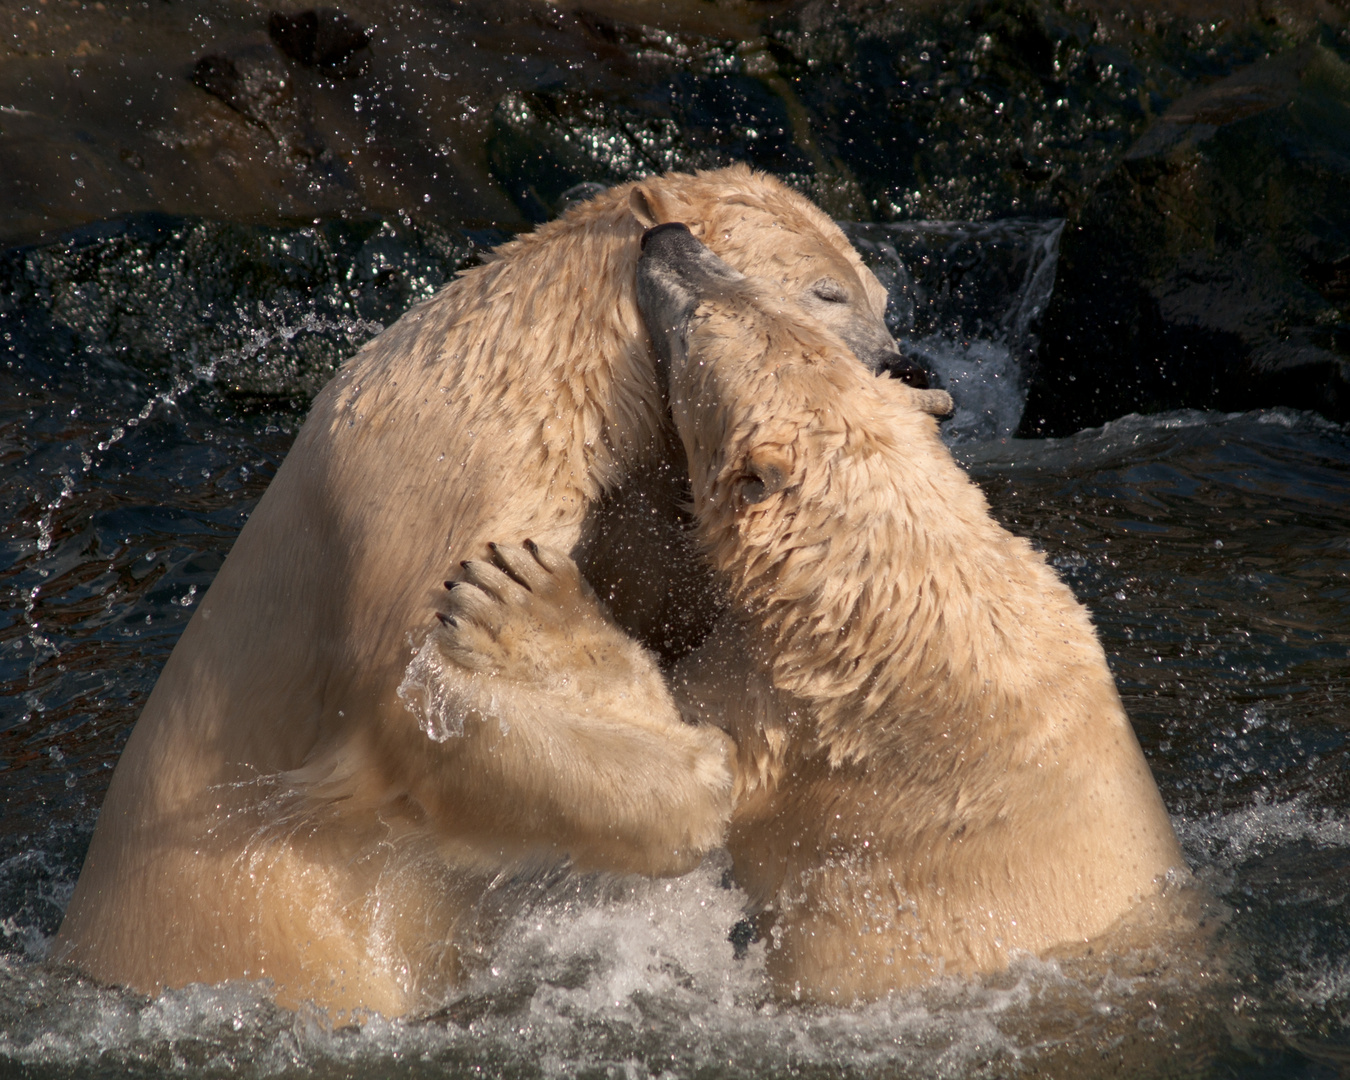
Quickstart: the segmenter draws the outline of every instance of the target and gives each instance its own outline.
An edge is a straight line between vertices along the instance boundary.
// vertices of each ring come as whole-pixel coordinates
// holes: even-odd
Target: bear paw
[[[460,579],[450,582],[439,624],[427,642],[433,654],[419,651],[400,690],[428,735],[451,754],[435,774],[448,786],[440,815],[455,822],[502,797],[521,816],[520,834],[570,856],[576,866],[659,874],[684,873],[724,837],[734,794],[734,746],[723,731],[684,723],[653,655],[613,623],[569,556],[525,541],[523,545],[492,544],[490,559],[464,561]],[[425,805],[436,805],[438,794],[419,795]]]
[[[444,613],[440,613],[442,650],[446,658],[468,672],[488,673],[521,682],[551,681],[550,675],[564,675],[570,681],[603,671],[611,675],[628,666],[630,642],[609,619],[571,557],[527,540],[522,545],[490,544],[492,561],[468,560],[462,563],[462,578],[445,583],[450,594]]]

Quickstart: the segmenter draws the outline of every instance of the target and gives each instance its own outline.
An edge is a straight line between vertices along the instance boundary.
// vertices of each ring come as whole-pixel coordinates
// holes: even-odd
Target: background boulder
[[[1242,410],[1276,404],[1312,409],[1338,420],[1350,419],[1350,66],[1321,44],[1312,44],[1245,69],[1179,99],[1146,131],[1092,198],[1062,241],[1060,279],[1046,319],[1042,348],[1032,374],[1023,431],[1028,434],[1065,434],[1128,413],[1191,407]]]
[[[867,223],[1067,219],[1063,260],[1020,432],[1063,433],[1131,410],[1283,403],[1343,416],[1346,316],[1347,7],[1350,0],[1167,0],[1121,4],[1095,0],[905,0],[345,0],[341,7],[267,6],[239,0],[0,0],[0,248],[84,241],[83,227],[147,214],[276,229],[346,225],[504,235],[552,216],[587,186],[743,160],[779,175],[842,219]]]

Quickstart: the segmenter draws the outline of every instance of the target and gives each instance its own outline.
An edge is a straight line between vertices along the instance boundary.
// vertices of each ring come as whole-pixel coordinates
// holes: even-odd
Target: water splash
[[[573,878],[516,920],[464,989],[433,1015],[396,1021],[370,1016],[359,1026],[334,1029],[317,1016],[276,1009],[265,984],[245,983],[190,987],[149,999],[95,985],[68,973],[54,972],[38,983],[0,956],[0,982],[19,991],[0,1003],[0,1058],[26,1067],[132,1069],[160,1075],[279,1075],[298,1069],[358,1068],[367,1075],[395,1075],[409,1059],[441,1072],[487,1071],[497,1076],[760,1077],[765,1075],[979,1077],[1030,1071],[1056,1041],[1035,1024],[1047,1008],[1110,1028],[1154,1017],[1161,994],[1155,981],[1144,995],[1132,976],[1084,980],[1055,963],[1021,959],[1006,976],[981,983],[957,979],[857,1008],[804,1008],[776,1003],[768,996],[762,945],[751,945],[747,958],[735,960],[727,929],[741,916],[744,895],[724,884],[725,865],[715,859],[678,880]]]
[[[1037,328],[1052,295],[1063,220],[1008,219],[988,222],[909,222],[882,224],[840,223],[844,230],[888,292],[887,324],[907,352],[918,358],[955,401],[956,413],[943,427],[949,443],[1011,436],[1020,422],[1028,393],[1022,365],[1038,348]]]
[[[61,546],[81,533],[72,523],[94,477],[135,460],[144,451],[125,452],[133,432],[156,431],[141,442],[156,441],[165,427],[189,423],[183,411],[227,416],[259,408],[273,434],[292,428],[313,394],[345,358],[411,303],[432,295],[476,250],[475,240],[444,230],[390,222],[338,223],[295,229],[264,229],[210,222],[176,221],[151,216],[89,227],[54,245],[0,252],[0,376],[19,385],[16,402],[31,394],[73,399],[58,442],[38,442],[44,461],[20,469],[34,514],[13,541],[17,556],[0,574],[24,620],[27,664],[24,723],[44,707],[35,680],[42,667],[61,660],[63,636],[44,625],[48,584],[71,560]],[[189,582],[173,601],[181,608],[192,608],[199,586]],[[249,465],[242,465],[238,477],[247,481]]]
[[[1228,812],[1216,812],[1196,818],[1184,818],[1178,824],[1178,832],[1192,858],[1208,866],[1229,871],[1287,845],[1305,842],[1317,848],[1350,850],[1350,818],[1331,809],[1317,806],[1307,795],[1302,795],[1281,803],[1260,797],[1250,804]]]
[[[410,660],[396,693],[408,711],[416,718],[418,725],[430,739],[438,743],[463,736],[467,710],[447,688],[444,663],[434,634],[429,634]]]

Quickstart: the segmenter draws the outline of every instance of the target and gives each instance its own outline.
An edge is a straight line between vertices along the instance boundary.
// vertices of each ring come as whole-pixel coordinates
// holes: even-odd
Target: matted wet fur
[[[1155,927],[1167,922],[1154,901],[1190,875],[1086,611],[1032,547],[997,524],[979,490],[955,463],[915,391],[865,371],[830,331],[786,302],[779,284],[735,272],[675,224],[649,232],[639,270],[639,300],[668,372],[672,413],[688,458],[699,538],[731,600],[713,637],[677,665],[689,715],[725,728],[737,742],[736,805],[729,840],[737,878],[763,916],[769,972],[779,995],[815,1001],[853,1001],[948,974],[995,972],[1017,954],[1080,948],[1134,915]]]
[[[292,448],[176,646],[123,752],[54,952],[99,978],[145,991],[238,978],[271,979],[283,1004],[310,1000],[337,1018],[373,1009],[390,1016],[436,1004],[460,976],[487,889],[546,865],[673,875],[722,841],[731,807],[730,741],[717,729],[684,724],[654,665],[624,630],[674,657],[699,640],[719,613],[718,595],[686,534],[686,469],[633,292],[640,234],[653,220],[688,220],[730,264],[777,281],[798,306],[829,322],[873,368],[903,364],[882,320],[886,295],[831,220],[776,180],[739,167],[692,176],[671,175],[612,190],[502,247],[365,346],[320,393]],[[540,571],[569,579],[562,594],[595,615],[565,621],[564,630],[618,663],[606,676],[614,692],[577,703],[562,654],[541,688],[506,690],[514,675],[501,667],[460,668],[454,632],[471,624],[469,591],[454,599],[441,584],[467,561],[464,588],[505,602],[504,563],[487,544],[536,539]],[[567,556],[575,555],[610,611],[598,610]],[[437,663],[449,663],[456,677],[424,686]]]

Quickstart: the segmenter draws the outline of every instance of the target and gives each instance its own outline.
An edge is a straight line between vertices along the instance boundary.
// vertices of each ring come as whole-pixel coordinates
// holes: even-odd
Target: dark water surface
[[[1035,540],[1095,615],[1131,715],[1193,865],[1227,911],[1214,957],[1131,956],[1105,971],[1027,959],[996,979],[951,982],[857,1010],[783,1008],[768,1002],[761,944],[737,961],[726,935],[740,917],[740,894],[723,886],[717,861],[676,882],[585,883],[518,921],[490,965],[439,1016],[339,1030],[272,1006],[264,986],[193,987],[152,1000],[92,983],[45,961],[119,750],[167,655],[290,443],[309,395],[338,361],[412,300],[431,292],[491,238],[405,228],[398,221],[274,231],[142,218],[85,234],[66,246],[0,255],[0,912],[0,1075],[148,1075],[757,1077],[1082,1075],[1339,1076],[1350,1067],[1350,431],[1309,414],[1283,410],[1128,417],[1068,439],[1034,442],[964,436],[954,446],[1011,529]],[[944,361],[971,385],[976,342],[958,335]],[[942,338],[920,319],[909,326],[941,362]],[[984,343],[1006,365],[1009,343]]]

